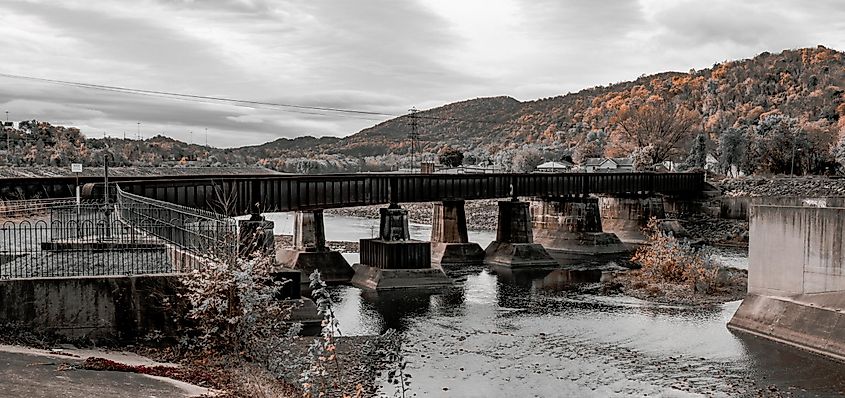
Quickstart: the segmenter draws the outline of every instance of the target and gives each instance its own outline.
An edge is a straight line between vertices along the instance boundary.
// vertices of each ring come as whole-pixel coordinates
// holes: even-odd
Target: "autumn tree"
[[[687,168],[697,168],[702,169],[706,166],[707,149],[706,136],[703,134],[698,134],[694,140],[690,148],[690,152],[686,160],[686,164]]]
[[[528,173],[534,171],[538,165],[542,164],[543,159],[539,151],[535,148],[532,148],[523,148],[515,153],[512,159],[513,164],[511,169],[515,172]]]
[[[620,133],[620,145],[628,147],[631,152],[635,149],[651,145],[654,148],[646,152],[652,157],[648,162],[653,165],[662,162],[678,152],[689,138],[694,129],[700,122],[701,118],[696,112],[675,104],[667,100],[657,100],[647,102],[638,106],[625,108],[617,114],[616,122]]]
[[[746,149],[745,136],[740,128],[731,127],[722,132],[719,138],[719,155],[718,162],[719,168],[724,174],[732,175],[734,167],[741,164]]]
[[[444,146],[438,153],[438,159],[439,163],[445,166],[450,167],[458,167],[462,165],[464,160],[464,156],[463,152],[457,149],[448,146]]]

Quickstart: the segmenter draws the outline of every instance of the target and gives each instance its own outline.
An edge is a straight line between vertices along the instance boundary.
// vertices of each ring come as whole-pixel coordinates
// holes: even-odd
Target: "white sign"
[[[74,173],[81,173],[82,171],[82,164],[80,163],[73,163],[71,166],[71,171]]]

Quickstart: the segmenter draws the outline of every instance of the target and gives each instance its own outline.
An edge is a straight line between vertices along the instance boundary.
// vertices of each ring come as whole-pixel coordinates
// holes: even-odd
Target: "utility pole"
[[[191,131],[189,131],[189,145],[192,144],[193,144],[193,132]]]
[[[142,123],[138,122],[137,123],[137,138],[139,141],[141,140],[140,125]]]
[[[206,126],[205,131],[205,146],[208,147],[208,129]]]
[[[6,134],[6,164],[10,166],[10,155],[11,151],[10,142],[10,137],[11,133],[10,131],[6,131],[6,128],[8,124],[9,112],[5,110],[6,119],[5,117],[5,122],[3,126],[3,130]]]
[[[414,172],[415,160],[415,154],[417,143],[419,136],[417,131],[418,123],[418,116],[416,115],[418,111],[416,108],[412,108],[409,110],[410,114],[410,120],[409,124],[411,127],[411,131],[408,137],[410,141],[411,167],[410,168],[412,174]]]

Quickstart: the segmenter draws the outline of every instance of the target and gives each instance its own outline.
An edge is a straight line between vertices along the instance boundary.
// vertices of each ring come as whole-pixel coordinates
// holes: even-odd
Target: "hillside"
[[[641,77],[635,81],[596,87],[556,97],[521,102],[509,97],[479,98],[446,105],[418,113],[420,147],[431,156],[446,145],[463,150],[469,162],[486,162],[513,168],[546,159],[640,155],[647,153],[649,162],[686,159],[693,141],[704,146],[727,168],[732,165],[750,173],[786,173],[793,167],[793,153],[796,173],[826,173],[845,161],[845,145],[838,145],[845,126],[845,53],[821,47],[786,51],[776,54],[764,53],[750,59],[719,63],[710,68],[686,73],[670,72]],[[120,164],[142,165],[200,159],[210,164],[260,164],[283,171],[310,172],[381,169],[403,165],[409,150],[410,117],[404,116],[376,125],[344,138],[313,138],[280,139],[257,146],[228,149],[205,148],[158,136],[145,141],[109,140],[109,146]],[[36,164],[63,165],[77,157],[90,161],[106,146],[102,139],[85,139],[78,130],[41,124],[35,133],[12,132],[14,158],[19,165]],[[677,134],[668,139],[667,130]]]

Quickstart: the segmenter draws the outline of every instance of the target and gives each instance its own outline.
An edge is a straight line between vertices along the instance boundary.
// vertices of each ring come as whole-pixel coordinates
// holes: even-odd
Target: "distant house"
[[[706,156],[705,163],[705,170],[712,172],[717,172],[719,168],[719,162],[717,158],[712,155],[713,154],[708,153]]]
[[[570,170],[574,167],[573,163],[564,160],[558,162],[552,161],[541,164],[536,167],[536,172],[548,173],[565,172]]]
[[[589,172],[630,172],[634,171],[633,159],[629,158],[587,158],[583,165],[584,171]]]

